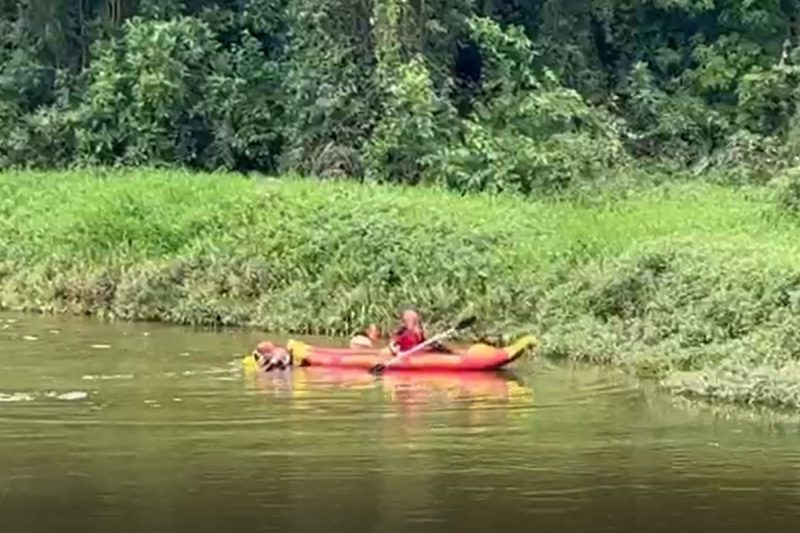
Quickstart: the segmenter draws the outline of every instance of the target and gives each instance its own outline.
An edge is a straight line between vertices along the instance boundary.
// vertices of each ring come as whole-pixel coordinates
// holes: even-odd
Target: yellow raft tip
[[[508,347],[508,352],[512,357],[518,355],[522,353],[526,350],[535,348],[538,344],[538,340],[535,336],[531,335],[527,335],[519,339],[514,343]]]
[[[254,372],[258,370],[258,366],[255,360],[252,355],[248,355],[241,358],[241,363],[245,373],[250,373]]]

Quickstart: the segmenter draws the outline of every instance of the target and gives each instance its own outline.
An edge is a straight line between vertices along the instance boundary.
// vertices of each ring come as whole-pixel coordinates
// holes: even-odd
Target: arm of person
[[[400,337],[403,335],[404,331],[402,328],[390,334],[388,346],[389,350],[393,357],[395,357],[400,354]]]
[[[392,338],[389,343],[388,346],[389,353],[390,353],[392,357],[396,357],[400,352],[399,346],[395,340],[396,339]]]

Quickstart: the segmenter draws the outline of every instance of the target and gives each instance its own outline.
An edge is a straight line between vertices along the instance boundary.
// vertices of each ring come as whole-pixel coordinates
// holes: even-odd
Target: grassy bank
[[[589,201],[538,201],[512,198],[466,197],[439,191],[288,180],[269,182],[230,176],[191,175],[178,172],[131,171],[89,175],[86,171],[54,174],[10,173],[0,175],[0,306],[14,309],[88,313],[123,319],[158,320],[188,324],[244,324],[289,332],[345,334],[373,320],[388,324],[399,307],[413,303],[433,319],[446,320],[470,306],[480,317],[487,332],[532,330],[542,336],[544,355],[628,366],[640,374],[655,375],[675,391],[733,402],[800,407],[800,247],[796,223],[779,217],[766,189],[735,190],[697,183],[654,188],[620,198],[596,196]]]

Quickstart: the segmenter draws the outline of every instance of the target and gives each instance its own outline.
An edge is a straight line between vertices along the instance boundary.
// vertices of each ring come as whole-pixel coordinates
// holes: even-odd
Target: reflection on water
[[[390,372],[377,378],[362,370],[314,368],[304,368],[291,371],[274,372],[267,374],[256,372],[248,376],[267,396],[292,399],[289,410],[313,409],[330,406],[331,397],[344,397],[349,391],[354,400],[366,393],[375,392],[373,402],[378,401],[391,410],[390,414],[403,421],[403,430],[407,432],[415,429],[428,430],[423,414],[447,410],[457,410],[464,414],[466,423],[478,428],[490,423],[491,419],[500,417],[506,419],[513,414],[528,416],[532,413],[533,390],[526,386],[514,373]]]
[[[311,395],[317,396],[331,390],[361,391],[374,389],[379,385],[386,401],[403,405],[423,404],[442,405],[450,404],[473,405],[488,407],[497,402],[505,404],[512,403],[529,405],[533,402],[532,389],[524,385],[519,377],[511,371],[493,373],[415,372],[389,372],[377,378],[362,370],[327,368],[301,368],[296,370],[266,373],[254,371],[245,377],[253,380],[260,389],[267,393],[293,398],[302,398]]]
[[[0,524],[8,531],[202,532],[233,531],[327,532],[332,531],[420,532],[549,531],[725,532],[764,529],[773,532],[795,531],[800,508],[800,438],[791,427],[717,416],[712,410],[675,408],[675,401],[615,372],[527,363],[515,374],[387,374],[378,378],[360,371],[315,369],[269,374],[243,375],[237,362],[261,336],[245,332],[204,332],[150,325],[104,324],[74,319],[0,315]]]

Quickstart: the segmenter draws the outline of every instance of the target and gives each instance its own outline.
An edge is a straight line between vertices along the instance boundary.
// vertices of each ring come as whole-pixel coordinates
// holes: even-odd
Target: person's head
[[[275,345],[273,343],[265,341],[258,344],[255,349],[252,353],[252,357],[259,366],[263,366],[265,363],[271,356],[275,349]]]
[[[420,318],[419,314],[415,311],[411,309],[408,309],[402,312],[401,319],[403,324],[406,328],[411,329],[415,329],[420,327]]]
[[[270,342],[266,341],[258,344],[255,350],[255,353],[261,356],[268,356],[272,354],[275,350],[275,345]]]
[[[350,340],[350,349],[369,349],[373,347],[373,343],[371,339],[366,336],[362,335],[358,335]]]
[[[366,331],[366,335],[372,342],[380,340],[381,336],[381,330],[375,324],[371,324]]]

